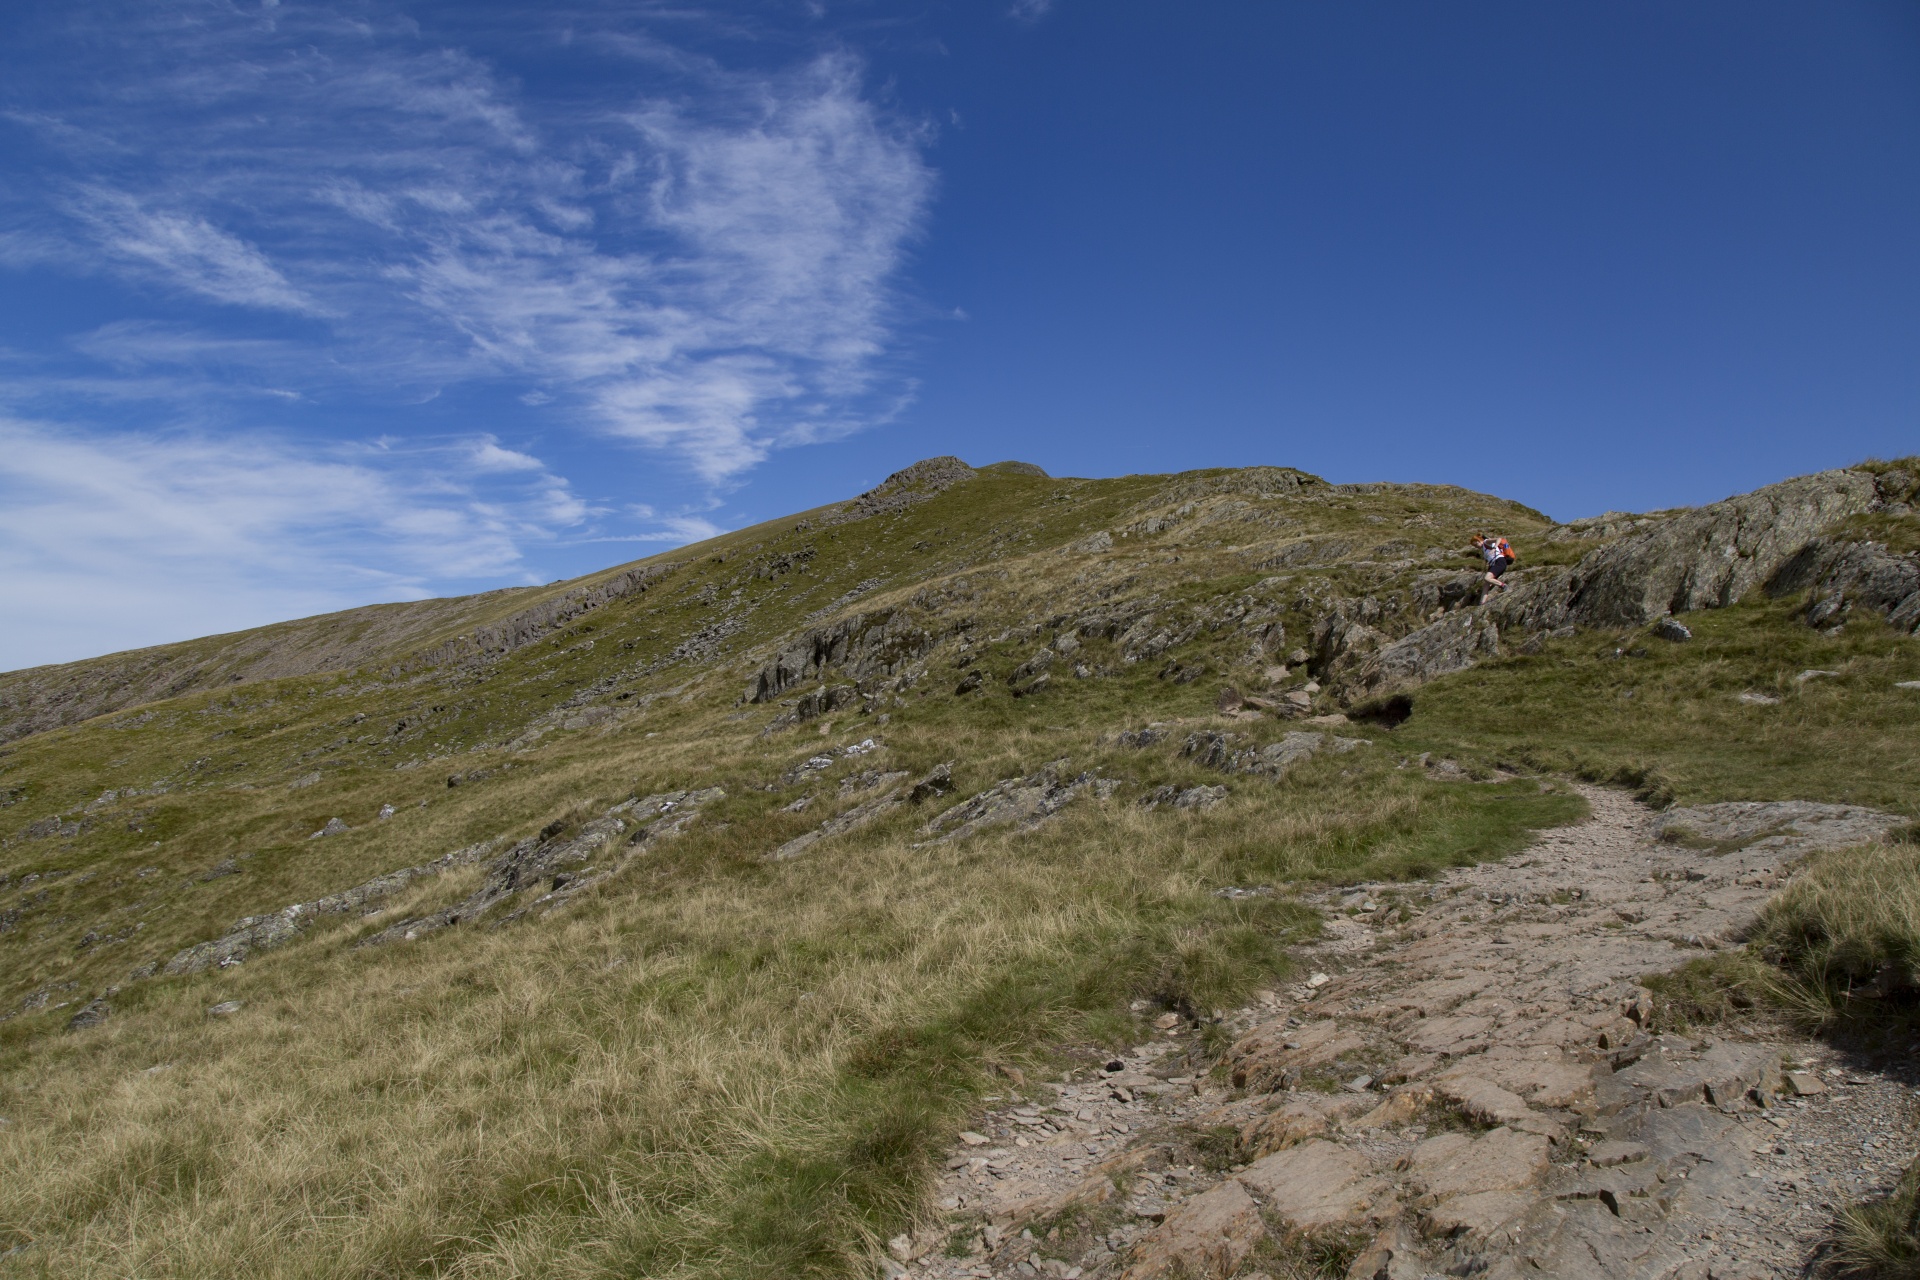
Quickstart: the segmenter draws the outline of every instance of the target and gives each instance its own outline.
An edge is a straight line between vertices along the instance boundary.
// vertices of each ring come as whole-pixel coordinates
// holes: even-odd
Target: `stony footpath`
[[[1883,837],[1900,820],[1862,809],[1795,802],[1725,804],[1653,814],[1617,792],[1583,787],[1594,814],[1584,825],[1547,833],[1526,853],[1416,886],[1364,885],[1324,898],[1329,926],[1305,982],[1218,1021],[1233,1046],[1213,1063],[1198,1047],[1209,1032],[1171,1012],[1159,1016],[1155,1040],[1045,1086],[1017,1081],[952,1149],[937,1196],[940,1219],[889,1243],[888,1274],[921,1277],[1241,1277],[1327,1274],[1327,1259],[1343,1258],[1348,1277],[1383,1280],[1455,1276],[1700,1280],[1800,1276],[1839,1207],[1890,1184],[1914,1152],[1912,1087],[1810,1043],[1740,1034],[1652,1034],[1650,996],[1638,979],[1731,943],[1801,856]]]

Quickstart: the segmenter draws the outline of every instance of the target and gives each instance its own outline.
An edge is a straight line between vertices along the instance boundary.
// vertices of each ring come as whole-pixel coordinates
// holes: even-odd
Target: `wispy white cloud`
[[[636,22],[577,23],[578,47],[624,68],[585,91],[532,93],[486,58],[377,3],[307,3],[264,9],[113,0],[68,12],[76,37],[53,43],[71,62],[44,72],[0,50],[0,76],[17,73],[0,126],[32,140],[38,160],[0,190],[0,268],[49,269],[132,286],[123,318],[70,335],[28,358],[1,352],[0,566],[53,614],[78,618],[101,592],[177,583],[180,616],[218,621],[229,599],[266,600],[265,613],[519,580],[537,548],[606,537],[681,543],[721,531],[699,511],[774,452],[884,423],[913,392],[890,359],[898,340],[894,280],[934,191],[922,134],[873,102],[857,59],[834,51],[775,72],[736,72],[646,34]],[[635,469],[647,503],[604,506],[536,455],[585,457],[639,451],[672,466]],[[425,408],[445,391],[462,406],[499,406],[456,441]],[[328,440],[324,422],[355,422],[366,407],[380,424]],[[102,634],[65,656],[152,637]],[[500,438],[565,440],[565,448],[508,446]],[[44,656],[0,652],[0,665]],[[323,423],[297,434],[275,423]]]
[[[821,419],[856,427],[868,418],[867,397],[898,398],[885,357],[894,336],[893,279],[933,191],[919,133],[892,121],[862,93],[860,64],[846,53],[826,54],[780,74],[737,74],[682,56],[663,80],[657,41],[638,58],[660,87],[561,107],[524,97],[472,54],[353,24],[322,8],[263,24],[240,16],[161,27],[181,56],[92,101],[12,116],[55,144],[76,133],[157,158],[151,167],[87,163],[102,147],[65,153],[81,172],[42,204],[66,213],[68,264],[122,272],[224,304],[329,319],[330,378],[360,375],[368,384],[517,377],[524,403],[551,403],[554,414],[678,459],[709,484],[728,481],[784,445],[818,438]],[[11,232],[13,258],[47,260],[60,228],[43,217]]]
[[[177,287],[227,305],[318,315],[322,309],[287,280],[257,248],[209,223],[204,217],[145,209],[131,194],[91,186],[72,205],[72,212],[93,230],[100,248],[117,260],[149,271]]]
[[[79,653],[151,643],[290,616],[379,599],[418,598],[456,582],[535,581],[523,548],[564,536],[587,521],[593,510],[535,457],[503,448],[490,439],[438,441],[397,450],[372,446],[326,446],[277,438],[163,434],[79,435],[46,423],[0,417],[0,558],[13,617],[56,622],[53,627],[9,627],[0,637],[0,669],[77,655],[69,646],[76,619],[86,618],[91,640]]]

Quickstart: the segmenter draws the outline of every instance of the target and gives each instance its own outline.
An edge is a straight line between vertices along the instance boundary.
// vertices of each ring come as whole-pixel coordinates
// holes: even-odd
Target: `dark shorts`
[[[1489,563],[1488,570],[1495,578],[1501,578],[1514,562],[1513,558],[1503,557],[1497,557]]]

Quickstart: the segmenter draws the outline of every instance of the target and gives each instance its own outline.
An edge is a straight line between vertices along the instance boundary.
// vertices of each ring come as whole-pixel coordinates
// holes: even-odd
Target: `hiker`
[[[1516,562],[1517,557],[1507,538],[1476,535],[1471,538],[1472,545],[1480,552],[1487,564],[1486,582],[1495,590],[1504,590],[1509,585],[1503,581],[1503,574]]]

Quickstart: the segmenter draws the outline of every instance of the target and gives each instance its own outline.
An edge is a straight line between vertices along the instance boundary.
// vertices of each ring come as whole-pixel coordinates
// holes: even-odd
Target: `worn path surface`
[[[1196,1076],[1195,1029],[1163,1016],[1160,1038],[1122,1058],[1006,1100],[955,1146],[940,1193],[942,1224],[891,1242],[891,1272],[924,1276],[1230,1277],[1282,1271],[1317,1239],[1361,1247],[1349,1276],[1406,1280],[1438,1275],[1683,1280],[1798,1276],[1839,1207],[1891,1182],[1912,1154],[1911,1093],[1904,1083],[1840,1062],[1821,1045],[1726,1035],[1650,1035],[1644,977],[1729,943],[1806,853],[1879,839],[1900,820],[1861,809],[1801,803],[1716,805],[1655,815],[1619,793],[1592,788],[1590,822],[1548,834],[1516,858],[1452,873],[1429,886],[1364,886],[1327,899],[1329,935],[1313,952],[1314,978],[1227,1020],[1240,1035],[1218,1072]]]

